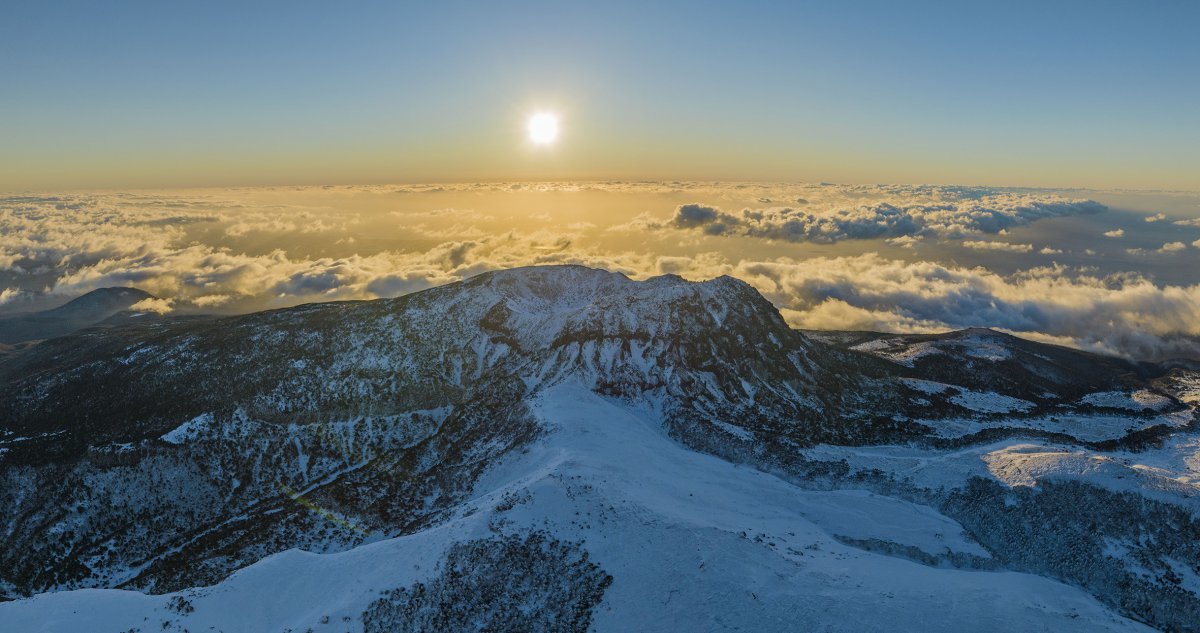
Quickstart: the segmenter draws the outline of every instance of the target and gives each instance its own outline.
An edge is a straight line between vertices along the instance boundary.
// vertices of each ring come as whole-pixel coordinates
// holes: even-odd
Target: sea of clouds
[[[736,213],[727,213],[716,207],[696,203],[680,205],[668,224],[645,222],[648,228],[697,229],[711,235],[731,235],[791,241],[832,242],[843,240],[934,236],[944,238],[958,238],[971,235],[995,234],[1045,218],[1102,212],[1106,207],[1092,200],[1010,193],[935,202],[878,201],[853,206],[810,208],[789,206],[742,210]]]
[[[1071,265],[1055,262],[1062,245],[1011,241],[1008,232],[1050,219],[1105,214],[1105,206],[1086,197],[974,187],[677,183],[500,184],[48,195],[0,196],[0,309],[10,312],[41,307],[102,287],[136,286],[160,298],[142,307],[155,310],[240,312],[317,301],[389,297],[463,279],[485,271],[528,265],[574,263],[620,271],[637,278],[669,273],[697,279],[729,274],[753,284],[798,328],[931,332],[978,326],[999,328],[1032,338],[1137,358],[1200,357],[1200,279],[1183,285],[1158,282],[1134,261]],[[1199,223],[1187,218],[1175,221],[1180,238],[1137,255],[1194,265],[1200,252]],[[1015,272],[1002,273],[963,257],[975,252],[981,257],[1005,257]],[[1122,228],[1096,233],[1097,243],[1125,239]],[[553,212],[523,213],[524,204],[548,201]],[[814,252],[804,245],[837,245],[838,252]]]

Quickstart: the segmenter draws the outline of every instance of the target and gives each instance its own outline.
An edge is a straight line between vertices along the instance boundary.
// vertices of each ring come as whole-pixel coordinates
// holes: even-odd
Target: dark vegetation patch
[[[547,632],[583,632],[589,628],[594,607],[601,601],[613,578],[591,560],[581,544],[560,542],[543,532],[535,532],[523,537],[515,535],[497,539],[481,539],[459,543],[451,547],[435,578],[427,582],[393,590],[371,604],[362,616],[365,633],[395,633],[432,631]]]

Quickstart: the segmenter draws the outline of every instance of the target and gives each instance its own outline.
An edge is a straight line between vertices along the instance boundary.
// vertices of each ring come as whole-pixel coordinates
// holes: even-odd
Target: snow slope
[[[360,631],[359,615],[382,592],[428,577],[452,541],[545,528],[561,539],[582,541],[592,560],[615,578],[594,615],[596,631],[789,631],[813,629],[832,631],[906,630],[947,631],[994,629],[1038,631],[1148,630],[1116,614],[1079,589],[1029,574],[934,567],[845,545],[837,537],[890,540],[934,554],[943,549],[986,557],[987,552],[963,533],[960,525],[929,507],[854,490],[823,492],[803,489],[774,476],[686,449],[665,435],[656,408],[602,397],[571,379],[535,394],[533,412],[548,432],[526,449],[493,466],[477,483],[474,494],[452,520],[411,535],[377,541],[340,553],[321,555],[292,550],[263,559],[214,586],[159,596],[116,590],[76,590],[0,604],[0,632],[201,631]],[[195,609],[184,616],[168,607],[181,594]]]

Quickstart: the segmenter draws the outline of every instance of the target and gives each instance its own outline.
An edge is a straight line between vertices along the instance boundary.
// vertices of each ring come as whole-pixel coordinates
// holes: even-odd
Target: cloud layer
[[[894,238],[932,235],[946,239],[983,234],[995,234],[1042,219],[1103,212],[1107,207],[1091,200],[1067,198],[1059,196],[993,192],[989,190],[960,190],[931,192],[921,189],[889,191],[889,199],[852,205],[837,201],[821,206],[773,207],[728,213],[715,206],[693,203],[678,206],[668,222],[646,222],[649,227],[699,230],[710,235],[731,235],[799,242],[831,243],[842,240]]]
[[[774,301],[794,326],[815,329],[859,329],[902,332],[934,332],[971,327],[996,327],[1033,338],[1108,353],[1143,358],[1157,358],[1200,355],[1200,334],[1200,286],[1161,286],[1137,274],[1098,275],[1061,266],[1034,267],[1006,277],[981,268],[970,268],[925,261],[905,262],[867,254],[853,257],[815,258],[801,261],[741,262],[729,272],[752,282]]]
[[[163,298],[141,307],[162,312],[191,310],[237,312],[315,301],[394,296],[466,278],[484,271],[534,264],[574,263],[610,269],[639,278],[668,273],[699,279],[728,274],[747,280],[776,304],[794,327],[929,332],[976,326],[998,327],[1032,338],[1140,358],[1200,355],[1194,337],[1200,337],[1200,285],[1162,284],[1141,273],[1084,266],[1042,265],[1058,248],[981,238],[1047,218],[1063,218],[1102,211],[1100,203],[1046,193],[1011,192],[980,188],[798,185],[717,185],[710,183],[606,183],[538,185],[506,184],[226,191],[191,194],[103,194],[0,197],[0,306],[6,309],[35,296],[71,297],[104,286],[136,286]],[[1188,236],[1138,251],[1135,262],[1156,258],[1184,263],[1200,249]],[[802,258],[796,241],[832,243],[849,255]],[[695,196],[735,208],[741,204],[789,205],[726,214],[718,204],[685,203]],[[1000,252],[1017,270],[1003,275],[972,263],[995,260]],[[1091,229],[1096,245],[1124,235],[1126,231]],[[772,239],[747,246],[745,240],[702,239],[705,234]],[[559,209],[578,199],[601,210],[591,213]],[[655,219],[646,209],[676,209],[668,219]],[[889,258],[870,251],[883,247],[910,259]],[[953,257],[937,258],[938,245],[953,245]]]

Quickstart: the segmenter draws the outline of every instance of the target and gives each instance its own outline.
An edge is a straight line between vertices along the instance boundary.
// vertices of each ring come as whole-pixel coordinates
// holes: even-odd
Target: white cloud
[[[203,211],[167,206],[155,209],[123,208],[109,199],[87,196],[52,196],[48,197],[12,197],[0,199],[0,269],[21,272],[40,266],[68,268],[106,258],[139,256],[155,248],[165,246],[182,237],[184,225],[190,222],[207,220],[212,217]]]
[[[886,242],[892,245],[910,249],[915,247],[922,239],[921,237],[908,235],[905,235],[887,239]]]
[[[0,293],[0,305],[8,304],[22,297],[24,293],[20,290],[16,288],[4,288]]]
[[[1164,220],[1166,219],[1166,215],[1160,212],[1155,214],[1144,217],[1146,223],[1152,223]]]
[[[174,302],[172,299],[152,298],[146,298],[130,306],[130,310],[134,311],[149,312],[153,312],[161,314],[165,314],[172,311]]]
[[[1157,357],[1200,354],[1200,344],[1186,336],[1200,336],[1200,286],[1159,286],[1146,278],[1132,274],[1100,276],[1057,265],[1031,268],[1006,277],[981,268],[967,268],[924,261],[904,262],[867,254],[862,256],[738,263],[729,273],[751,281],[780,307],[794,326],[818,329],[866,329],[907,332],[929,332],[977,326],[1001,328],[1032,337],[1051,337],[1083,348],[1138,357]]]
[[[1182,242],[1171,242],[1163,244],[1159,251],[1165,253],[1169,253],[1182,251],[1186,248],[1186,244]]]
[[[227,225],[224,230],[225,234],[230,237],[242,237],[256,233],[270,234],[291,233],[301,233],[306,234],[339,231],[345,231],[345,225],[331,224],[313,212],[303,211],[285,214],[277,211],[273,213],[257,213],[238,216],[237,220]]]
[[[1008,252],[1027,253],[1032,252],[1033,248],[1031,244],[1010,243],[995,241],[973,241],[970,240],[962,242],[963,247],[979,250],[1004,251]]]
[[[1116,229],[1104,232],[1104,236],[1111,238],[1119,238],[1123,237],[1125,233],[1124,229]]]
[[[630,256],[572,247],[572,233],[544,231],[527,234],[508,233],[471,240],[444,242],[424,251],[406,252],[386,251],[364,256],[297,258],[280,249],[264,255],[250,255],[205,245],[157,249],[132,257],[111,257],[59,276],[53,291],[74,296],[101,287],[134,286],[157,295],[208,308],[271,307],[309,301],[368,298],[398,295],[458,280],[484,271],[532,264],[573,263],[596,265],[635,274],[650,269],[649,258],[642,258],[637,266],[625,265]]]
[[[691,203],[678,206],[670,219],[664,222],[644,217],[629,228],[698,230],[709,235],[741,236],[800,242],[830,243],[850,239],[880,239],[932,235],[945,238],[984,234],[1006,234],[1007,229],[1028,224],[1039,219],[1101,212],[1106,208],[1095,201],[1058,196],[1002,192],[983,188],[928,189],[922,188],[843,188],[838,195],[821,204],[809,203],[802,208],[776,207],[727,212],[714,205]]]

